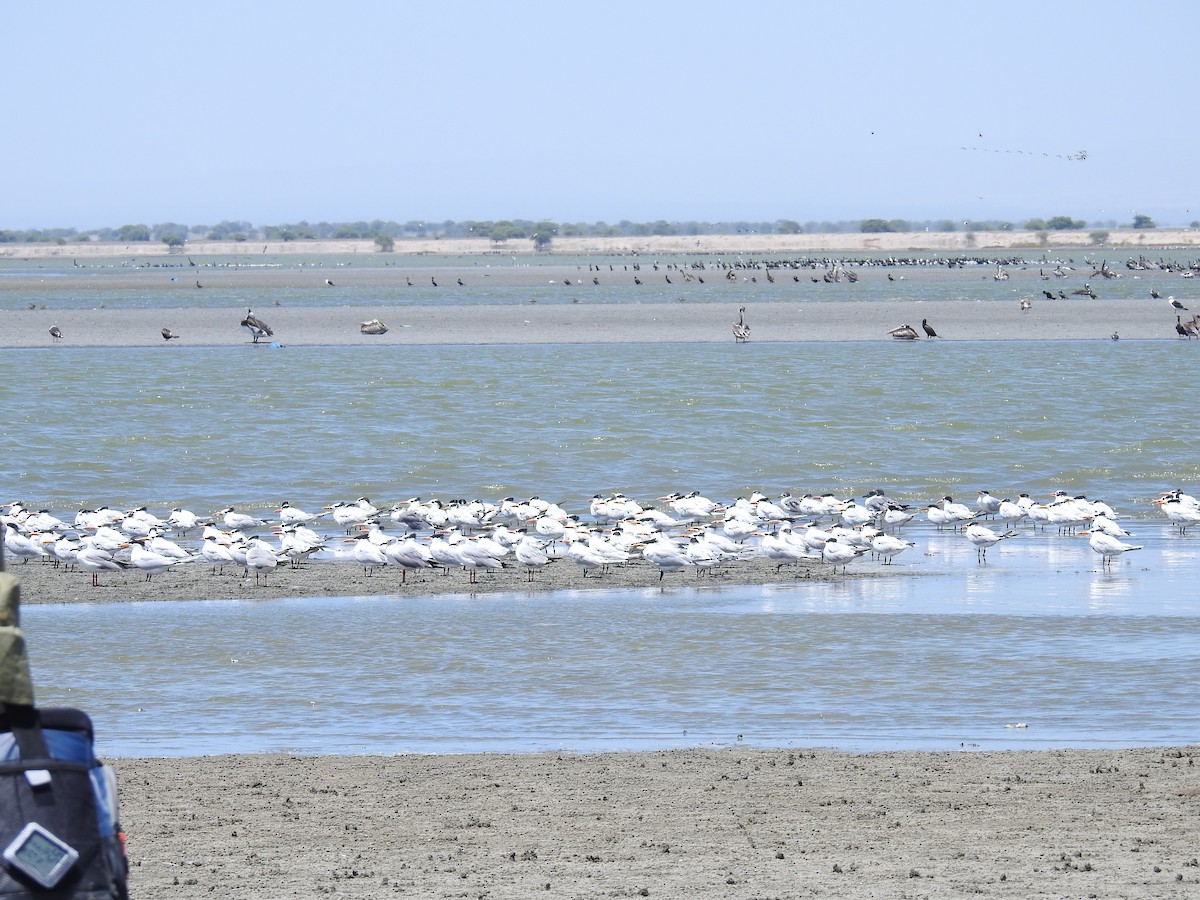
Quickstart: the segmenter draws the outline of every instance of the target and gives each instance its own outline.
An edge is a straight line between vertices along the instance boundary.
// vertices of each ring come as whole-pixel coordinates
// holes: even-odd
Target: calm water
[[[1103,576],[1082,565],[1065,578],[1047,579],[1016,559],[985,573],[757,588],[640,590],[411,599],[345,598],[26,608],[24,620],[39,683],[53,685],[39,700],[81,705],[100,723],[100,750],[111,755],[180,755],[269,750],[357,753],[638,749],[701,745],[834,746],[850,749],[1100,747],[1194,742],[1200,718],[1193,677],[1200,666],[1200,617],[1193,602],[1155,602],[1137,568]]]
[[[1062,488],[1131,509],[1167,488],[1197,481],[1194,399],[1176,372],[1180,358],[1172,342],[775,345],[675,345],[526,347],[296,348],[250,353],[243,348],[175,349],[171,354],[116,349],[62,352],[62,348],[3,352],[0,398],[7,420],[0,484],[29,505],[69,511],[95,504],[182,505],[210,512],[227,505],[275,507],[282,498],[306,506],[365,495],[389,502],[411,496],[503,498],[535,495],[577,507],[596,492],[620,491],[643,500],[680,488],[727,499],[751,490],[858,494],[872,487],[924,502],[948,492],[1043,493]]]
[[[659,302],[786,303],[927,300],[1014,301],[1017,296],[1041,297],[1042,289],[1073,291],[1090,278],[1105,300],[1145,299],[1151,290],[1183,297],[1197,294],[1179,275],[1162,269],[1136,272],[1125,270],[1125,260],[1140,255],[1130,250],[1043,252],[1029,249],[1010,252],[1021,260],[1006,267],[1011,279],[996,282],[991,262],[951,268],[944,265],[853,265],[862,277],[855,283],[813,284],[811,279],[824,273],[826,259],[819,253],[766,257],[755,255],[574,256],[399,256],[389,260],[377,253],[358,259],[343,257],[197,257],[198,266],[189,266],[185,257],[84,261],[79,269],[70,260],[28,260],[0,258],[0,309],[24,309],[31,303],[57,309],[269,308],[276,303],[292,307],[528,304],[567,304],[583,299],[592,304]],[[1190,264],[1198,257],[1195,250],[1149,252],[1154,261]],[[963,247],[958,253],[940,255],[991,260],[1009,254]],[[776,269],[771,282],[760,265],[764,260],[817,267]],[[1090,273],[1105,260],[1123,277],[1105,280]],[[889,255],[864,251],[855,258],[883,263]],[[1060,263],[1071,273],[1064,280],[1049,276]],[[685,282],[674,266],[688,269],[700,278]],[[567,275],[583,283],[568,289],[561,281]],[[734,267],[734,281],[724,278],[727,267]]]
[[[1147,501],[1169,487],[1193,488],[1200,472],[1193,397],[1170,342],[1020,343],[486,347],[220,349],[4,351],[0,356],[0,405],[5,413],[0,493],[65,517],[91,504],[269,511],[284,499],[306,508],[368,495],[381,507],[408,497],[544,497],[581,513],[593,493],[620,491],[644,501],[680,489],[728,500],[751,491],[857,495],[876,487],[914,503],[952,495],[1083,492],[1134,518],[1141,554],[1102,574],[1083,539],[1028,535],[1003,545],[982,570],[960,539],[917,528],[918,550],[898,559],[897,577],[834,585],[404,599],[360,598],[25,608],[42,703],[73,703],[95,715],[106,754],[145,755],[293,749],[308,752],[358,752],[636,748],[710,743],[819,744],[847,747],[1097,746],[1193,741],[1200,730],[1200,705],[1189,686],[1200,666],[1200,604],[1193,600],[1198,536],[1173,534]]]

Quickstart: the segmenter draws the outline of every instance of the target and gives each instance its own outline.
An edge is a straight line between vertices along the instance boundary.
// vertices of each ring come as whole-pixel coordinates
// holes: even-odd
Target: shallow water
[[[830,746],[848,750],[1085,747],[1190,743],[1200,728],[1200,704],[1192,684],[1200,663],[1200,609],[1186,585],[1196,569],[1196,547],[1152,522],[1138,532],[1147,549],[1107,573],[1098,568],[1084,539],[1025,534],[991,551],[988,567],[977,566],[972,548],[960,536],[913,529],[919,555],[889,578],[697,589],[686,578],[660,589],[398,598],[301,598],[278,601],[140,603],[26,608],[24,621],[44,702],[82,705],[100,722],[100,747],[107,755],[188,755],[233,752],[363,753],[645,749],[703,745]],[[1051,566],[1039,547],[1059,545]]]
[[[1082,538],[1026,534],[995,549],[981,568],[963,539],[917,528],[918,549],[897,559],[897,577],[782,586],[407,599],[351,598],[25,608],[40,702],[80,704],[96,717],[103,753],[138,756],[290,749],[307,753],[632,748],[718,743],[830,745],[854,749],[897,747],[1101,746],[1192,741],[1200,727],[1200,708],[1188,688],[1200,661],[1200,615],[1193,599],[1199,537],[1173,533],[1148,500],[1198,480],[1194,403],[1171,342],[1096,342],[671,345],[293,348],[250,356],[241,348],[173,348],[175,352],[50,348],[0,353],[0,405],[5,411],[0,493],[68,519],[83,505],[270,512],[284,498],[305,509],[366,495],[382,508],[409,497],[542,497],[583,513],[592,494],[619,491],[645,502],[676,489],[728,500],[752,491],[857,495],[873,488],[921,505],[948,493],[970,503],[978,490],[1045,497],[1058,488],[1106,501],[1128,518],[1145,549],[1104,574]],[[223,303],[258,305],[237,291]]]
[[[874,488],[924,503],[946,494],[1083,492],[1131,512],[1165,489],[1197,480],[1192,398],[1171,376],[1179,358],[1167,342],[958,343],[912,347],[891,344],[757,345],[751,354],[731,345],[618,345],[526,347],[294,348],[250,357],[239,348],[177,348],[171,355],[116,349],[60,352],[62,348],[5,352],[0,358],[0,403],[8,416],[0,481],[8,496],[63,512],[91,504],[183,506],[210,513],[227,505],[274,508],[283,498],[303,507],[366,495],[389,503],[412,495],[493,499],[538,495],[577,510],[596,492],[620,491],[644,501],[674,490],[693,490],[727,500],[752,490],[855,494]]]

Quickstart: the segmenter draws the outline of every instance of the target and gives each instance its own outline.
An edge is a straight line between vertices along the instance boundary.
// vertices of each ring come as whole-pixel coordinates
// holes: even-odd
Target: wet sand
[[[639,558],[599,571],[588,572],[566,557],[534,570],[531,581],[527,569],[509,559],[502,570],[478,571],[472,583],[468,571],[433,569],[403,574],[396,565],[369,574],[354,561],[309,561],[296,568],[283,565],[257,579],[233,564],[217,574],[203,561],[188,562],[147,579],[137,570],[100,573],[98,587],[92,587],[90,573],[54,568],[48,561],[16,562],[8,570],[22,580],[22,604],[229,599],[264,599],[313,596],[393,596],[402,601],[405,596],[561,590],[601,590],[625,588],[784,583],[814,578],[891,577],[889,568],[863,558],[851,564],[848,575],[834,574],[831,566],[816,560],[778,568],[773,561],[758,559],[727,561],[712,570],[685,570],[661,574],[657,567]],[[902,572],[894,577],[912,577]]]
[[[116,761],[132,868],[131,894],[138,898],[420,897],[425,898],[632,897],[707,898],[1085,897],[1184,898],[1200,893],[1197,835],[1200,789],[1197,747],[1082,751],[841,754],[822,750],[749,750],[738,747],[635,753],[361,757],[240,756]]]
[[[0,310],[0,347],[152,347],[162,353],[192,346],[242,346],[261,352],[290,347],[342,345],[355,346],[617,343],[730,343],[738,307],[733,303],[687,303],[590,304],[582,303],[510,306],[286,307],[255,311],[275,332],[255,346],[240,324],[245,309],[93,310]],[[1125,340],[1178,340],[1175,318],[1163,300],[1072,300],[1035,302],[1032,309],[1023,313],[1016,303],[953,301],[857,301],[850,305],[835,302],[747,304],[746,320],[753,328],[747,351],[755,344],[814,341],[870,341],[899,344],[887,332],[904,322],[919,327],[923,317],[936,324],[940,340],[1010,341],[1033,340],[1108,340],[1115,330]],[[384,321],[390,330],[384,335],[362,335],[359,323],[373,319]],[[166,345],[159,331],[164,325],[182,336]],[[52,342],[47,332],[53,324],[62,329],[62,341]],[[928,343],[924,336],[911,344]]]

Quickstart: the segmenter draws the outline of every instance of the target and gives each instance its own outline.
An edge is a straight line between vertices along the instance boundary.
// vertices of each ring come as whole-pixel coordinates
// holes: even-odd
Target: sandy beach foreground
[[[632,897],[707,898],[818,897],[1193,897],[1200,889],[1200,772],[1194,764],[1200,750],[1192,747],[1089,751],[890,753],[859,755],[807,750],[696,749],[640,753],[359,757],[246,756],[116,760],[132,866],[131,895],[139,898],[420,897],[425,898]]]

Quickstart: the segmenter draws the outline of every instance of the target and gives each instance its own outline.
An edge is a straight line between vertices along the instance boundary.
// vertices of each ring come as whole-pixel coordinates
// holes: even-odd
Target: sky
[[[652,0],[475,2],[208,0],[202,3],[67,0],[52,4],[14,3],[1,7],[3,103],[0,107],[0,229],[119,227],[125,224],[248,222],[258,225],[306,222],[543,219],[561,222],[688,221],[1008,220],[1065,215],[1092,223],[1128,223],[1139,213],[1166,227],[1200,220],[1193,161],[1200,145],[1190,38],[1196,11],[1191,0],[1050,0],[995,3]]]

